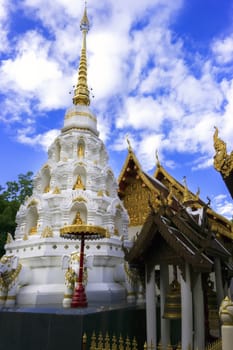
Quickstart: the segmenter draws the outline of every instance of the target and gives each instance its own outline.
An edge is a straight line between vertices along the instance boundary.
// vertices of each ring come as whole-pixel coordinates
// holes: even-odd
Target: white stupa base
[[[19,242],[15,241],[8,245],[9,254],[17,254],[23,267],[22,272],[27,277],[23,280],[19,278],[16,300],[11,301],[18,306],[29,305],[33,306],[44,305],[64,305],[64,295],[68,295],[65,279],[65,274],[68,267],[74,269],[78,275],[79,267],[79,261],[74,260],[72,263],[68,260],[67,266],[63,266],[63,257],[70,259],[71,254],[79,251],[76,246],[80,242],[62,239],[59,237],[54,237],[43,239],[34,237],[33,239]],[[86,292],[89,304],[94,303],[125,303],[127,299],[126,296],[127,289],[126,289],[123,253],[121,248],[122,242],[118,237],[111,237],[111,238],[88,242],[86,246],[86,255],[87,277],[88,282],[86,288]]]
[[[18,306],[27,305],[33,306],[42,305],[58,305],[58,304],[62,305],[62,301],[64,296],[64,285],[62,284],[45,284],[43,285],[33,285],[25,286],[20,288],[17,294],[17,304]]]
[[[21,287],[18,292],[16,301],[18,306],[22,306],[26,305],[28,306],[51,305],[62,305],[63,300],[64,296],[64,284],[45,284],[43,285],[32,285]],[[86,286],[86,292],[87,298],[89,303],[118,303],[125,302],[126,296],[125,288],[119,284],[115,283],[91,283]]]
[[[116,303],[125,302],[126,298],[126,292],[124,287],[119,284],[115,283],[89,283],[86,288],[86,292],[87,296],[89,302],[98,303]]]

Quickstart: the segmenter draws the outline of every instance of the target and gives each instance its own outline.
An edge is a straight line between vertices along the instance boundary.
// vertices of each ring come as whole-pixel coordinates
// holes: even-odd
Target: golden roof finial
[[[129,139],[129,135],[127,133],[126,138],[126,140],[128,144],[128,151],[131,152],[132,150],[131,144]]]
[[[188,202],[190,199],[190,194],[188,189],[186,176],[184,176],[183,179],[184,186],[183,199],[183,203]]]
[[[89,90],[87,84],[87,70],[86,39],[86,35],[89,29],[89,21],[87,15],[87,13],[86,2],[84,12],[82,19],[80,23],[80,29],[82,32],[83,36],[83,40],[81,52],[80,59],[78,74],[78,81],[74,91],[73,103],[74,105],[78,105],[79,104],[88,106],[90,103]]]
[[[195,197],[196,200],[199,200],[200,191],[200,187],[198,187]]]
[[[156,166],[159,167],[160,167],[161,164],[160,163],[158,154],[158,150],[156,149],[155,153],[156,161]]]

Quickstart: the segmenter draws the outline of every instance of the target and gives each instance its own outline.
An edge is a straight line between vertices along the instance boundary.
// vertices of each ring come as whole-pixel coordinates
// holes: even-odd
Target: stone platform
[[[136,337],[139,345],[139,349],[143,349],[143,344],[146,338],[146,323],[145,308],[123,305],[91,305],[84,309],[64,309],[60,307],[51,307],[45,305],[37,308],[28,306],[24,307],[8,309],[2,309],[0,312],[0,350],[57,350],[70,349],[81,350],[82,336],[85,331],[89,341],[94,330],[97,334],[101,331],[104,335],[107,331],[110,335],[114,334],[118,337],[120,334],[124,337],[128,336],[131,338]]]

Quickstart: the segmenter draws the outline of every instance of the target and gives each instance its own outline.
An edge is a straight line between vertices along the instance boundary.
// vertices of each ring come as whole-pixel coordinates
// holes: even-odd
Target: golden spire
[[[80,24],[80,29],[82,32],[83,36],[83,40],[81,52],[80,59],[78,74],[78,81],[74,91],[73,103],[74,105],[78,105],[79,104],[88,106],[90,103],[89,92],[87,84],[87,67],[86,46],[86,35],[89,29],[89,21],[87,16],[87,12],[86,5],[85,6],[83,17]]]
[[[159,167],[161,166],[159,159],[158,151],[156,148],[155,154],[156,162],[156,166]]]
[[[191,201],[191,196],[189,191],[188,189],[186,177],[185,175],[183,178],[184,187],[183,198],[183,203],[188,202],[190,199]]]
[[[126,140],[128,144],[128,151],[131,152],[132,152],[132,147],[129,139],[129,135],[127,133],[126,138]]]

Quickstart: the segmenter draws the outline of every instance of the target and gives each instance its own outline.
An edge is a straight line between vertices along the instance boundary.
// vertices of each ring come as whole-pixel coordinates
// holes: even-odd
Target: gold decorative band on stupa
[[[89,20],[88,20],[86,7],[85,6],[84,14],[80,24],[80,28],[82,32],[83,36],[82,50],[81,51],[79,67],[78,74],[78,81],[75,87],[73,101],[74,106],[79,104],[88,106],[90,103],[89,90],[87,84],[87,68],[86,47],[86,35],[89,29]]]
[[[81,117],[85,117],[90,119],[95,122],[96,122],[96,118],[91,114],[86,112],[80,111],[70,111],[65,115],[65,119],[69,119],[77,116]]]
[[[95,239],[98,238],[102,237],[102,238],[106,237],[106,229],[102,227],[93,225],[88,225],[84,224],[78,225],[73,224],[71,225],[67,225],[61,228],[60,231],[60,236],[67,238],[72,238],[72,236],[76,237],[77,239],[79,235],[80,237],[83,235],[89,238]]]

